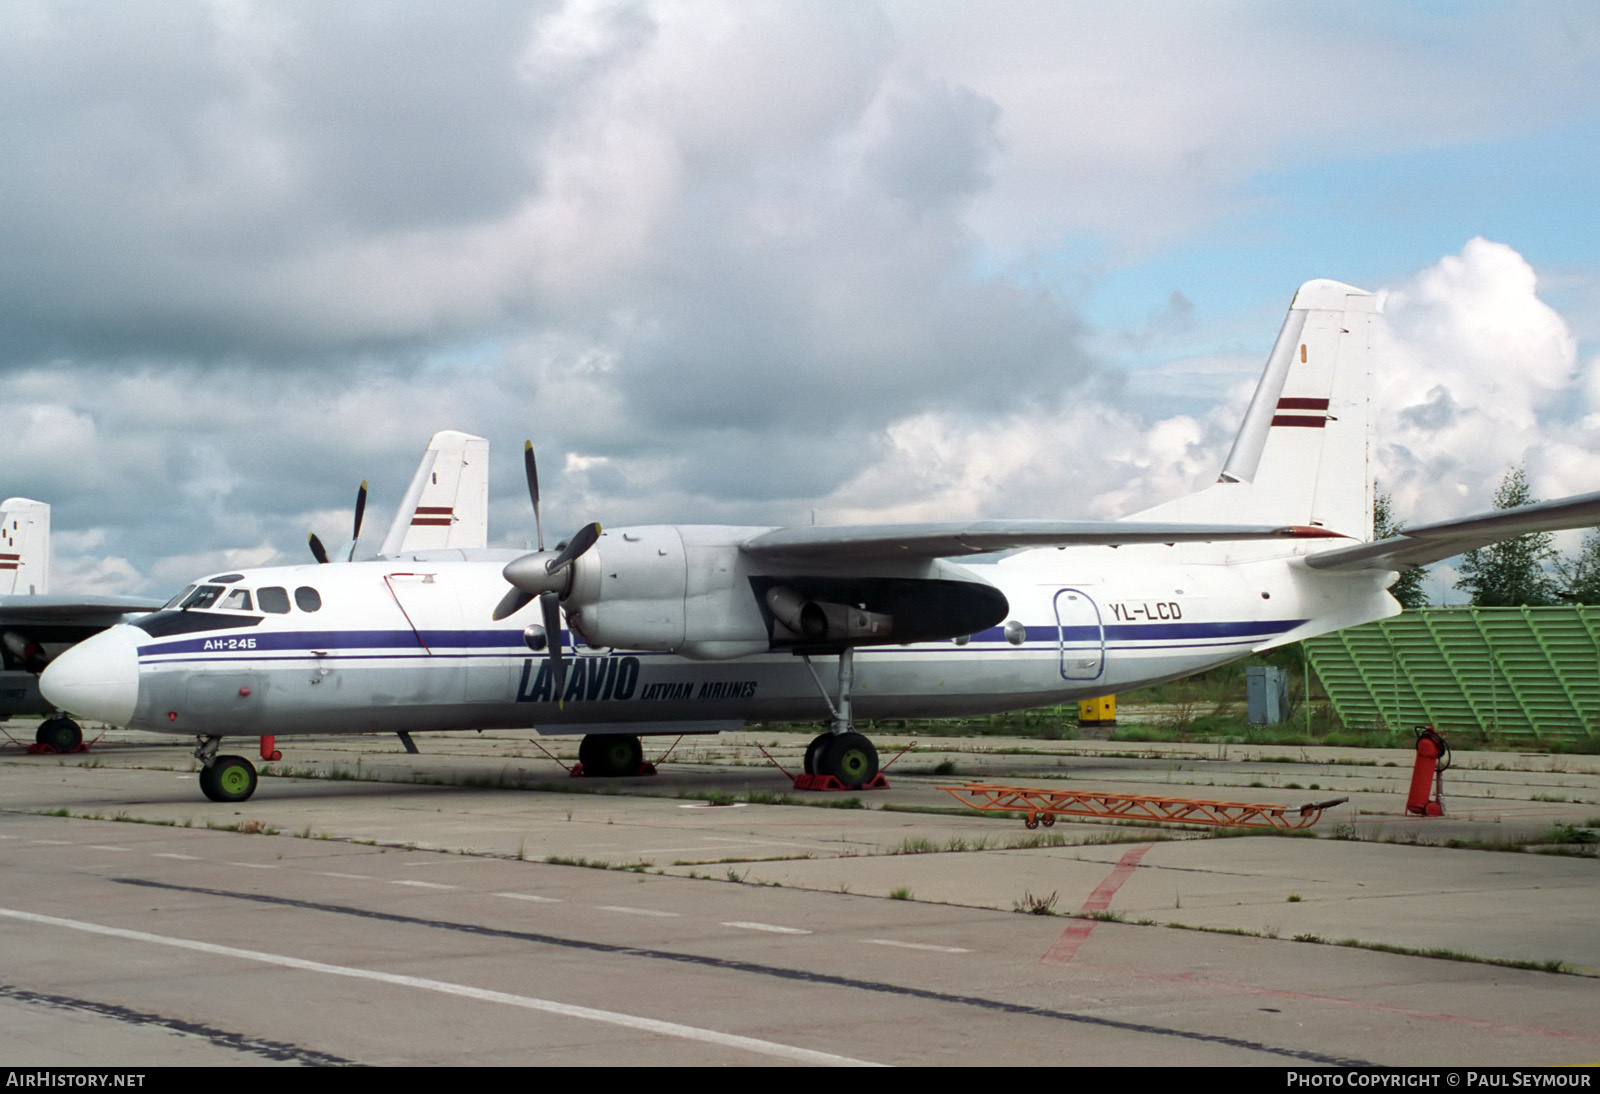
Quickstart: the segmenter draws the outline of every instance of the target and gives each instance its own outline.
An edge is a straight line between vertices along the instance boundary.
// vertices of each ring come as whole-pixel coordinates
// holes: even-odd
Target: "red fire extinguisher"
[[[1442,791],[1442,774],[1450,765],[1450,748],[1445,739],[1430,726],[1419,726],[1414,728],[1417,738],[1415,763],[1406,808],[1408,814],[1423,816],[1443,816]],[[1433,796],[1429,799],[1430,783],[1432,784]]]

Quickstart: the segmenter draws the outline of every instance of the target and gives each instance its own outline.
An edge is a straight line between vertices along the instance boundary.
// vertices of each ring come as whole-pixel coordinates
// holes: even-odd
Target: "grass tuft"
[[[1025,891],[1023,898],[1013,903],[1013,911],[1018,913],[1043,916],[1053,916],[1058,914],[1055,909],[1058,898],[1058,891],[1053,891],[1046,897],[1036,896],[1029,891]]]

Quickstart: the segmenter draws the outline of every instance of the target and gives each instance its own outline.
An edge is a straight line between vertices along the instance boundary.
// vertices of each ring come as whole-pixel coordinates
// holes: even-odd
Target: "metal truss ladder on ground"
[[[938,787],[972,808],[988,812],[1022,813],[1027,828],[1053,825],[1057,816],[1067,816],[1240,827],[1304,828],[1316,823],[1324,809],[1346,802],[1345,798],[1297,806],[1232,802],[1072,790],[1060,790],[976,783]]]

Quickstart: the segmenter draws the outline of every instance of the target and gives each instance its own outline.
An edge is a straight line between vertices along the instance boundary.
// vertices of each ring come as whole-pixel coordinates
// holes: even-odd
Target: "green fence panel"
[[[1577,606],[1544,608],[1431,608],[1408,611],[1393,618],[1305,641],[1308,657],[1342,723],[1355,729],[1376,726],[1400,729],[1430,723],[1444,731],[1472,730],[1507,742],[1547,745],[1563,741],[1594,741],[1600,733],[1600,607]]]

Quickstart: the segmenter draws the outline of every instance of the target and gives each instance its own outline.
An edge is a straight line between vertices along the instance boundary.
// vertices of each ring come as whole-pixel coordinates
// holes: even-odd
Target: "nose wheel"
[[[258,784],[258,776],[254,765],[247,759],[237,756],[218,756],[211,767],[202,769],[199,778],[201,788],[206,797],[214,802],[231,803],[243,802],[252,796]]]
[[[221,737],[207,737],[198,742],[194,755],[203,765],[199,775],[200,789],[209,800],[220,803],[236,803],[248,800],[258,787],[258,776],[255,766],[246,758],[234,755],[216,755]]]

